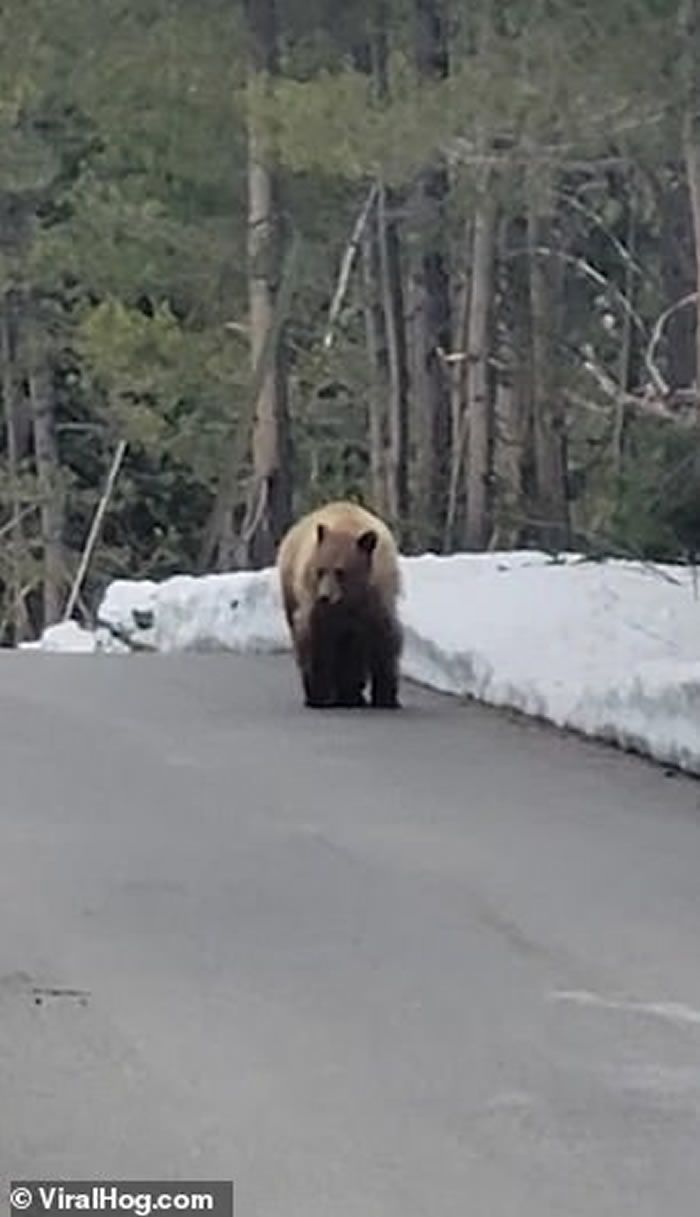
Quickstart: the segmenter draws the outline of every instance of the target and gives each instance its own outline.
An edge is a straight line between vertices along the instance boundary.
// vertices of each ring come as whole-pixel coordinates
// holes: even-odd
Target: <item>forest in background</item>
[[[89,621],[108,580],[255,567],[271,562],[280,534],[295,515],[329,497],[352,496],[386,515],[408,553],[536,546],[552,551],[694,561],[700,522],[700,449],[698,419],[700,220],[700,38],[694,0],[343,0],[91,0],[4,0],[0,14],[0,643],[32,637],[71,607]],[[111,471],[114,483],[87,571],[80,559]]]

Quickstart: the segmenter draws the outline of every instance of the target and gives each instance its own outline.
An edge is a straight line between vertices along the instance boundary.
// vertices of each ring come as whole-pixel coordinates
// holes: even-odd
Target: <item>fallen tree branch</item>
[[[113,637],[127,646],[130,650],[155,653],[158,649],[156,645],[144,641],[133,637],[122,627],[112,622],[102,619],[98,616],[96,620],[96,628],[100,628],[104,629]]]

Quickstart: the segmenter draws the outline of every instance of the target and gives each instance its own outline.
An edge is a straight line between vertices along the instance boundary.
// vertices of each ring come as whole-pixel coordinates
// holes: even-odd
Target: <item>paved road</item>
[[[303,712],[290,660],[211,656],[119,658],[5,654],[0,658],[0,1177],[236,1179],[238,1217],[698,1217],[700,1184],[700,785],[613,752],[412,690],[403,715]]]

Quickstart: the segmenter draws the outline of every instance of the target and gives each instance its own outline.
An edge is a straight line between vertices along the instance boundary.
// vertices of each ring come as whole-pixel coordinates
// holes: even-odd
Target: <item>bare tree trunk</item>
[[[256,103],[257,95],[265,90],[278,70],[277,47],[277,17],[275,0],[245,0],[249,42],[248,163],[249,211],[248,234],[251,359],[253,367],[257,365],[273,322],[283,263],[283,247],[277,163],[269,129],[260,117]],[[239,559],[243,565],[263,565],[273,561],[277,545],[291,518],[291,458],[284,340],[280,334],[257,401],[253,439],[253,481],[242,532]]]
[[[449,375],[442,356],[450,349],[451,332],[450,301],[445,209],[449,192],[447,169],[436,161],[420,174],[412,197],[412,212],[417,231],[417,241],[411,269],[411,310],[413,330],[415,403],[417,411],[424,414],[418,478],[422,512],[425,516],[427,542],[439,547],[443,539],[449,486],[451,427]],[[416,66],[422,80],[429,82],[446,77],[448,72],[447,34],[444,0],[414,0]]]
[[[680,0],[678,12],[678,24],[682,50],[681,63],[682,81],[685,93],[682,129],[682,146],[690,199],[695,252],[695,290],[700,292],[700,117],[698,113],[698,103],[700,99],[700,89],[697,82],[698,54],[696,49],[698,33],[697,0]],[[695,383],[696,399],[700,399],[700,294],[696,306],[695,347]]]
[[[532,366],[529,290],[529,271],[521,258],[510,262],[499,258],[498,319],[496,340],[497,372],[495,395],[495,428],[493,461],[497,490],[494,530],[491,541],[492,547],[510,549],[518,544],[522,534],[525,515],[524,502],[524,476],[526,449],[532,421]],[[501,224],[500,243],[501,252],[511,244],[518,244],[517,239],[509,240],[517,225],[517,219],[505,219]]]
[[[370,371],[369,424],[371,495],[375,508],[381,515],[386,512],[386,489],[384,456],[385,416],[383,405],[386,382],[386,355],[384,345],[383,319],[379,298],[379,286],[380,272],[376,236],[376,219],[372,217],[362,245],[363,290],[363,303],[367,351]]]
[[[381,183],[378,210],[378,226],[383,305],[389,369],[389,446],[387,466],[387,490],[389,515],[401,541],[405,539],[409,506],[408,483],[408,404],[409,384],[399,243],[395,223],[386,216],[387,195],[385,188]]]
[[[9,538],[11,615],[13,641],[15,645],[27,637],[29,624],[23,591],[23,564],[25,552],[24,534],[18,477],[19,448],[18,441],[18,393],[15,360],[15,340],[10,300],[5,296],[0,320],[2,369],[2,393],[6,436],[9,501],[11,516]]]
[[[538,250],[550,245],[548,215],[543,213],[536,201],[535,189],[531,189],[528,204],[528,234],[529,244],[530,300],[532,323],[533,383],[533,428],[538,525],[537,530],[542,544],[559,549],[569,545],[570,527],[567,482],[567,454],[564,410],[554,365],[553,337],[555,312],[552,306],[553,287],[546,260]]]
[[[380,254],[378,209],[380,184],[375,181],[374,205],[364,232],[362,243],[363,306],[366,344],[370,376],[368,407],[370,458],[370,493],[374,509],[383,516],[388,516],[388,477],[386,465],[388,422],[386,405],[389,381],[389,370],[382,286],[382,270]],[[385,0],[373,0],[367,25],[358,28],[358,40],[352,48],[353,63],[356,70],[365,74],[371,80],[373,95],[379,100],[386,86],[386,75],[380,71],[385,62]]]
[[[684,117],[683,130],[683,150],[689,187],[695,249],[696,271],[696,281],[695,290],[700,292],[700,122],[695,114],[688,111]],[[700,295],[696,309],[695,346],[695,378],[696,397],[700,398]]]
[[[451,301],[451,312],[454,327],[452,335],[449,363],[450,393],[450,420],[451,426],[449,487],[443,539],[443,550],[448,553],[454,544],[458,518],[463,508],[462,470],[467,440],[466,377],[469,312],[473,249],[473,219],[470,215],[465,222],[462,242],[464,261],[461,274],[453,274],[452,283],[453,297]]]
[[[518,414],[520,403],[512,372],[507,378],[500,374],[496,384],[494,400],[494,474],[498,490],[490,547],[497,549],[510,549],[516,545],[519,527],[517,519],[522,487],[521,482],[520,447],[518,440]],[[502,358],[505,353],[503,342],[499,352]]]
[[[478,550],[487,547],[490,529],[490,491],[493,419],[493,409],[489,381],[490,327],[492,305],[497,203],[490,195],[487,183],[474,218],[472,287],[468,328],[467,402],[469,429],[467,471],[467,514],[465,540],[468,548]]]
[[[431,231],[422,233],[423,251],[414,253],[411,274],[411,297],[414,405],[416,413],[422,416],[419,433],[422,439],[419,455],[418,492],[425,530],[425,539],[428,544],[439,546],[443,536],[449,485],[451,430],[450,382],[443,356],[450,348],[450,317],[447,268],[440,241],[432,224]],[[418,189],[420,213],[424,214],[436,199],[436,192],[429,187],[436,185],[436,176],[431,184],[424,179]]]
[[[249,438],[250,427],[263,383],[276,356],[279,332],[287,319],[295,276],[295,269],[299,256],[300,241],[296,237],[290,244],[284,267],[282,281],[275,303],[275,314],[272,328],[268,331],[262,348],[259,362],[255,365],[248,397],[244,400],[233,424],[219,478],[216,495],[203,535],[198,560],[198,570],[204,573],[218,554],[218,568],[223,569],[235,559],[234,516],[240,518],[241,506],[237,493]],[[241,550],[251,531],[249,527],[247,532],[242,529]],[[244,550],[243,565],[247,564]]]
[[[629,310],[625,310],[622,320],[622,334],[620,348],[618,383],[620,387],[620,393],[615,409],[615,419],[612,444],[613,456],[613,465],[615,476],[619,480],[623,467],[625,434],[627,421],[626,396],[629,386],[632,351],[632,317]],[[625,270],[625,296],[630,305],[634,305],[635,289],[634,260],[636,251],[636,234],[635,209],[630,180],[627,203],[629,211],[627,239],[628,257]],[[616,497],[620,493],[617,488]]]
[[[41,500],[41,520],[44,566],[43,588],[44,628],[60,620],[62,615],[63,594],[65,589],[65,561],[63,540],[65,525],[65,495],[62,483],[55,421],[54,404],[50,374],[43,358],[34,349],[30,357],[29,388],[34,444],[34,455]]]
[[[401,543],[407,541],[409,530],[409,482],[408,459],[409,427],[409,373],[400,238],[395,214],[398,200],[394,191],[379,179],[376,215],[377,244],[379,257],[379,271],[389,385],[388,442],[385,464],[387,513]],[[389,94],[388,71],[388,34],[389,12],[386,0],[375,0],[369,49],[374,95],[379,104],[385,103]]]
[[[451,406],[450,410],[451,424],[451,481],[454,476],[454,464],[459,452],[463,417],[466,401],[466,378],[468,331],[473,249],[473,218],[471,214],[464,223],[463,247],[465,255],[465,263],[461,276],[453,276],[454,298],[451,308],[454,325],[451,342],[450,392]]]

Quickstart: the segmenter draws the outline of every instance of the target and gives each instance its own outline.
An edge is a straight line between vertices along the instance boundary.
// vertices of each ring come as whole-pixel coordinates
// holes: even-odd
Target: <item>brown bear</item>
[[[314,510],[296,522],[281,541],[276,559],[284,609],[303,686],[305,703],[309,707],[359,707],[366,704],[364,690],[369,680],[372,706],[376,708],[399,708],[399,662],[403,642],[397,607],[401,587],[398,548],[387,525],[369,511],[351,502],[337,501]]]

